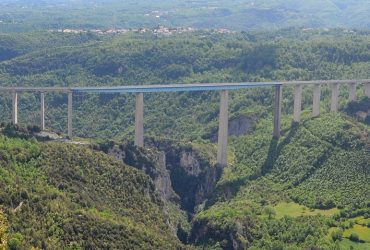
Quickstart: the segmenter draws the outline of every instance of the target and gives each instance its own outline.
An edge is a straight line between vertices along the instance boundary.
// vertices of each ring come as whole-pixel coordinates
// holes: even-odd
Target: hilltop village
[[[159,26],[155,28],[150,28],[128,29],[114,29],[116,28],[108,29],[74,29],[70,28],[53,30],[49,30],[50,32],[65,33],[79,34],[86,33],[91,33],[103,35],[107,35],[124,34],[130,32],[139,33],[141,34],[146,33],[150,33],[156,35],[163,35],[168,36],[178,34],[187,33],[191,33],[199,31],[207,31],[213,33],[221,34],[225,34],[236,33],[228,29],[221,28],[217,29],[207,30],[201,30],[196,28],[190,27],[182,27],[172,28],[161,26]]]

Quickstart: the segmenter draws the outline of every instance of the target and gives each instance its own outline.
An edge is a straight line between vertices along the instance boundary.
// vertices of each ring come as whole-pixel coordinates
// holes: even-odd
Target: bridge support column
[[[365,95],[370,98],[370,83],[365,83]]]
[[[313,94],[313,114],[312,112],[313,117],[316,117],[320,115],[320,109],[321,91],[321,86],[320,84],[316,84],[314,85]]]
[[[338,106],[339,100],[338,102],[339,96],[339,84],[337,83],[333,83],[331,86],[332,93],[331,94],[331,112],[337,112],[338,110]]]
[[[143,97],[143,93],[138,93],[136,96],[136,101],[135,120],[135,145],[141,147],[145,146],[144,145],[144,136],[143,117],[143,112],[144,106]]]
[[[12,124],[14,125],[18,124],[18,94],[15,90],[12,94]]]
[[[294,104],[294,122],[295,122],[299,123],[301,120],[301,115],[302,97],[302,90],[303,86],[300,84],[299,84],[295,86]]]
[[[273,124],[273,136],[274,138],[278,138],[280,137],[281,127],[281,118],[282,100],[282,85],[276,85],[275,88],[275,100]]]
[[[228,91],[224,89],[221,93],[220,109],[219,120],[218,142],[217,162],[222,166],[226,166],[227,164],[227,156],[228,134]]]
[[[42,131],[45,130],[45,94],[42,92],[40,96],[41,114],[41,129]]]
[[[72,92],[68,92],[68,137],[71,141],[72,140],[73,134],[72,119],[73,113],[72,108],[73,94]]]
[[[350,103],[351,101],[355,101],[356,99],[356,95],[357,85],[356,83],[353,83],[349,84],[349,99]]]

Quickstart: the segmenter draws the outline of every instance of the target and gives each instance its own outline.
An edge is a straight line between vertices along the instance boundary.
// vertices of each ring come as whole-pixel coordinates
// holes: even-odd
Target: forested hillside
[[[118,162],[104,154],[68,144],[54,143],[47,143],[43,144],[33,140],[10,138],[0,135],[0,146],[1,163],[0,172],[0,204],[5,213],[7,220],[0,213],[0,246],[6,243],[7,238],[9,249],[29,249],[33,247],[40,249],[79,249],[100,248],[116,249],[124,246],[128,249],[179,249],[183,248],[171,229],[170,221],[165,211],[165,205],[156,192],[152,181],[147,175],[133,168]],[[8,227],[7,236],[3,232]]]
[[[2,85],[35,86],[89,86],[167,83],[220,82],[291,80],[370,78],[369,50],[370,37],[367,33],[349,34],[341,30],[325,33],[315,31],[289,30],[278,33],[222,35],[202,32],[191,35],[187,34],[168,37],[134,33],[107,38],[83,35],[54,35],[40,33],[6,36],[2,46],[3,51],[14,50],[15,55],[0,63],[0,80]],[[175,138],[210,138],[216,132],[219,98],[218,93],[200,92],[202,93],[156,94],[145,94],[145,129],[147,135]],[[75,95],[74,102],[74,126],[76,135],[84,137],[103,137],[110,138],[131,135],[133,130],[134,95],[94,95]],[[231,92],[230,107],[232,117],[244,114],[258,119],[262,115],[271,115],[272,92],[268,88],[258,90]],[[66,132],[66,95],[46,95],[46,126],[57,132]],[[32,94],[23,94],[19,96],[20,104],[19,118],[21,123],[38,124],[39,118],[39,96]],[[11,101],[9,96],[2,96],[0,105],[2,121],[9,121],[10,117]],[[288,88],[284,91],[284,112],[291,114],[292,90]],[[311,103],[311,90],[305,89],[303,108],[308,107]],[[26,49],[22,44],[25,36],[36,44]],[[323,99],[326,103],[329,93],[326,89],[323,93]],[[65,40],[64,46],[54,41],[59,39]],[[342,87],[342,95],[346,96],[346,85]],[[364,90],[359,89],[359,95]],[[343,98],[341,105],[345,104]]]

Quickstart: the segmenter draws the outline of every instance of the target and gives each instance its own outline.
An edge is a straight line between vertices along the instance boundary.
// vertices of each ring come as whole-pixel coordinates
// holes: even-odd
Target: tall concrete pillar
[[[331,94],[331,112],[336,112],[338,111],[339,97],[339,84],[337,83],[333,83],[331,86],[332,93]]]
[[[219,122],[218,140],[218,144],[217,161],[220,165],[225,166],[227,165],[227,156],[228,134],[228,91],[224,89],[221,93],[220,107]]]
[[[302,88],[303,88],[302,84],[299,84],[295,86],[294,104],[294,110],[293,114],[294,118],[294,122],[300,122],[301,120],[301,115],[302,97]]]
[[[40,96],[40,98],[41,104],[40,102],[41,108],[41,129],[42,131],[45,130],[45,94],[42,92]]]
[[[275,88],[275,96],[274,109],[273,128],[273,137],[278,138],[280,137],[281,125],[281,119],[282,101],[282,85],[276,85]]]
[[[18,125],[18,94],[15,90],[12,94],[12,124],[16,125],[17,123]]]
[[[320,84],[316,84],[314,85],[313,94],[313,117],[316,117],[320,115],[320,109],[321,91],[321,86]]]
[[[353,83],[349,84],[349,99],[350,103],[351,101],[355,101],[356,99],[356,95],[357,85],[356,83]]]
[[[144,145],[144,135],[143,116],[144,106],[143,97],[143,93],[138,93],[136,96],[136,101],[135,120],[135,145],[141,147],[145,146]]]
[[[370,83],[365,83],[365,95],[370,98]]]
[[[72,121],[73,111],[72,106],[73,94],[72,92],[68,92],[68,135],[69,139],[71,139],[72,141],[73,133]]]

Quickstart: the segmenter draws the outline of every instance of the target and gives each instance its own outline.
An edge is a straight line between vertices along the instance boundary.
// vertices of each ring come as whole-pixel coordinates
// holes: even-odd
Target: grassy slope
[[[123,246],[128,249],[147,249],[153,247],[157,249],[168,249],[181,248],[181,245],[171,231],[166,223],[166,217],[163,212],[163,205],[155,192],[153,184],[149,178],[141,172],[117,162],[102,153],[98,153],[81,147],[56,143],[43,144],[30,140],[12,139],[1,136],[0,141],[1,166],[0,171],[0,205],[4,210],[9,220],[9,245],[21,249],[32,246],[51,249],[72,248],[119,248]]]
[[[219,241],[226,246],[232,242],[232,238],[239,243],[260,248],[266,248],[283,243],[298,248],[314,245],[324,247],[333,244],[325,240],[331,221],[321,216],[303,216],[305,217],[267,219],[268,209],[288,201],[295,201],[310,207],[326,208],[337,207],[350,209],[365,208],[370,200],[367,192],[370,188],[369,180],[370,176],[370,132],[369,128],[353,122],[347,117],[337,114],[325,114],[318,118],[305,120],[302,125],[290,127],[285,123],[284,135],[279,141],[271,140],[270,136],[265,132],[270,130],[269,124],[261,123],[254,135],[234,139],[232,143],[236,157],[235,162],[225,170],[224,174],[219,183],[214,200],[210,202],[208,209],[199,213],[194,220],[194,232],[198,233],[198,238],[192,239],[200,244],[217,245],[215,242]],[[283,233],[276,233],[272,228],[279,225],[287,229]],[[228,237],[228,232],[235,237]],[[298,224],[302,224],[300,228],[296,228]]]

